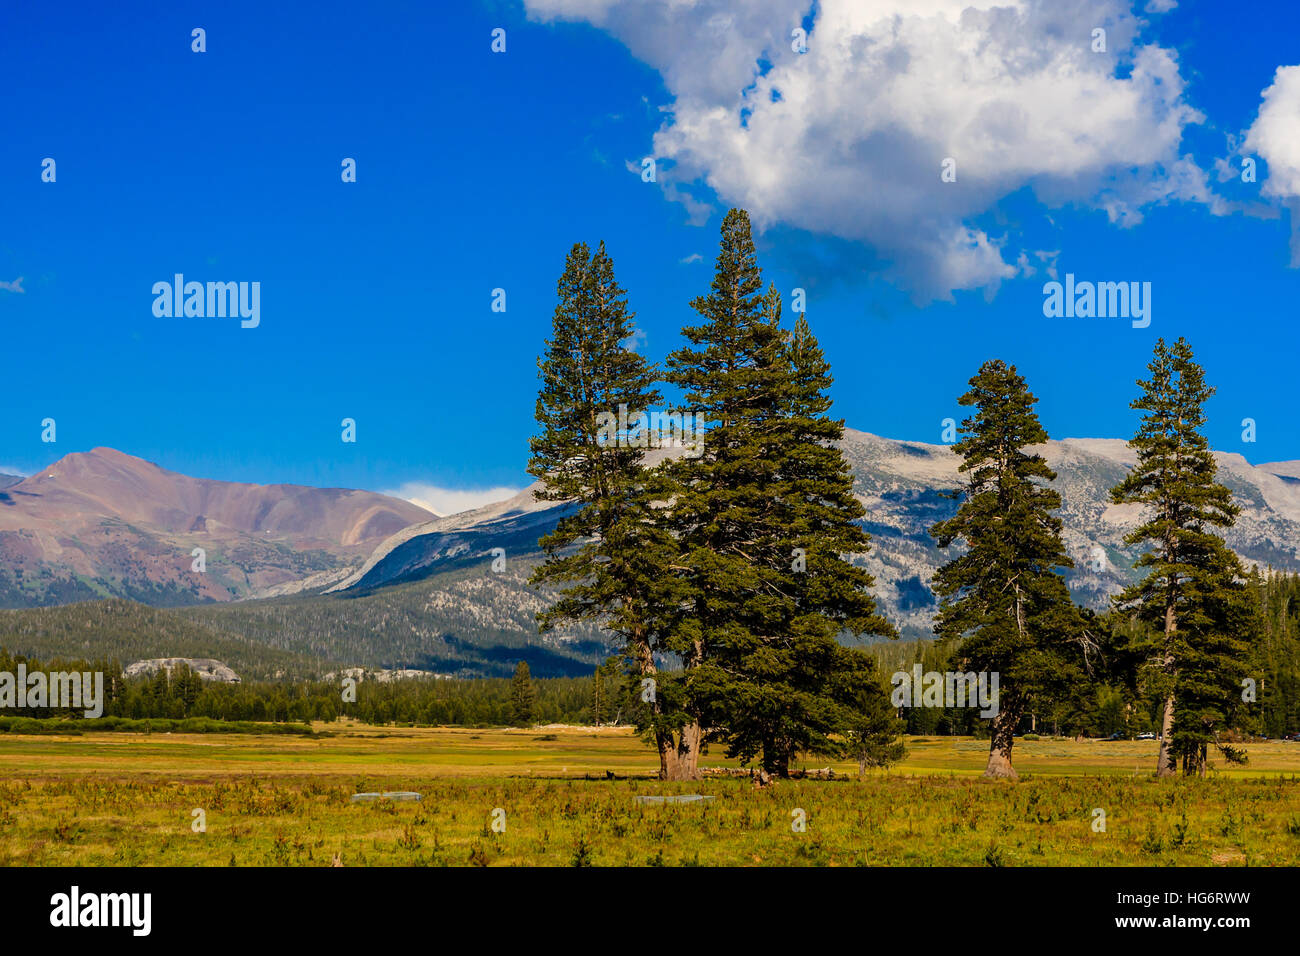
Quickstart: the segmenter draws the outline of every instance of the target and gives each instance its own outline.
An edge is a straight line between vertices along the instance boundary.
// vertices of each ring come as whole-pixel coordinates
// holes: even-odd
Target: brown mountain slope
[[[26,606],[99,596],[127,596],[159,605],[239,598],[312,575],[342,575],[366,557],[377,543],[410,524],[430,520],[430,513],[406,501],[364,491],[285,485],[256,485],[191,478],[112,449],[100,448],[72,454],[0,493],[0,606]],[[194,548],[203,548],[205,571],[194,571]]]

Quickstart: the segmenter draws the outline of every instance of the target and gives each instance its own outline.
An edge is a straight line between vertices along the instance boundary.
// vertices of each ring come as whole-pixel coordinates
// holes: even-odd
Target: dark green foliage
[[[627,641],[645,642],[645,590],[654,586],[637,573],[646,570],[645,553],[657,545],[652,518],[653,491],[650,473],[641,466],[645,452],[632,433],[609,434],[608,421],[625,408],[627,420],[635,420],[659,400],[653,368],[623,344],[632,333],[632,317],[602,242],[593,256],[581,242],[570,251],[559,286],[552,336],[538,365],[542,383],[535,411],[540,433],[530,440],[529,472],[544,483],[535,495],[541,500],[575,502],[575,506],[540,543],[547,560],[532,575],[532,582],[558,585],[562,594],[538,618],[544,632],[559,623],[595,619]]]
[[[1265,574],[1256,570],[1250,577],[1249,590],[1258,611],[1258,638],[1252,642],[1249,675],[1257,680],[1257,705],[1246,709],[1255,716],[1253,728],[1267,736],[1276,738],[1300,732],[1300,576],[1271,572]]]
[[[538,364],[541,386],[535,411],[540,433],[530,440],[529,472],[543,482],[538,499],[573,502],[574,507],[540,543],[546,559],[534,572],[531,583],[557,586],[561,595],[537,618],[544,632],[561,623],[595,621],[619,639],[632,670],[642,675],[656,674],[655,652],[664,650],[652,619],[656,608],[676,602],[672,577],[663,572],[672,557],[672,539],[659,525],[656,502],[664,499],[666,486],[656,470],[643,467],[648,428],[632,425],[623,430],[621,421],[636,422],[662,398],[655,387],[656,370],[624,344],[633,332],[632,315],[602,243],[593,255],[581,242],[570,251],[559,284],[551,337]],[[685,721],[677,714],[661,712],[659,696],[644,713],[661,757],[661,776],[673,776],[674,735]]]
[[[625,672],[625,661],[618,657],[612,657],[594,671],[591,681],[591,721],[597,725],[619,722],[630,713],[642,714],[644,720],[649,718],[643,712],[649,709],[630,706],[635,690],[635,681],[628,679],[630,675]]]
[[[248,681],[237,684],[204,681],[183,665],[148,676],[124,678],[118,661],[91,661],[57,658],[43,662],[20,655],[11,655],[0,647],[0,671],[15,672],[20,661],[31,671],[98,671],[104,673],[104,718],[189,720],[206,719],[220,723],[336,721],[341,715],[370,724],[505,726],[513,724],[513,681],[504,678],[468,680],[421,678],[383,681],[370,677],[358,682],[356,703],[343,703],[340,680],[306,680]],[[534,692],[533,719],[546,723],[592,723],[592,678],[529,679]],[[99,725],[87,722],[80,712],[29,707],[5,712],[7,716],[71,721],[88,729]],[[616,685],[608,705],[617,710],[631,708],[629,693]]]
[[[217,720],[209,718],[142,718],[138,719],[119,717],[85,718],[79,719],[57,718],[0,717],[0,732],[26,735],[41,734],[76,735],[99,732],[125,733],[256,734],[314,736],[315,732],[308,724]]]
[[[256,677],[276,675],[308,676],[319,671],[322,661],[305,649],[285,650],[186,616],[187,612],[154,608],[119,599],[111,600],[49,608],[0,611],[0,646],[42,658],[95,656],[116,659],[128,664],[137,660],[162,657],[219,658],[243,676]]]
[[[1052,699],[1037,715],[1038,730],[1061,735],[1105,737],[1117,732],[1129,738],[1143,732],[1159,732],[1163,698],[1149,662],[1163,646],[1163,629],[1135,618],[1130,612],[1114,612],[1099,616],[1088,629],[1097,639],[1096,653],[1091,655],[1088,679]],[[1300,732],[1300,576],[1252,568],[1247,578],[1247,593],[1257,611],[1240,632],[1251,648],[1245,675],[1255,680],[1256,702],[1241,701],[1240,684],[1234,688],[1231,728],[1220,733],[1219,742],[1257,734],[1276,739]],[[883,674],[909,670],[913,663],[922,663],[924,671],[956,669],[959,662],[933,640],[875,645],[870,649]],[[925,735],[977,733],[983,721],[972,719],[970,709],[910,708],[903,713],[907,733]],[[1019,731],[1029,731],[1030,716],[1020,720]]]
[[[984,363],[958,402],[975,410],[961,425],[961,438],[952,448],[964,459],[959,470],[968,477],[957,515],[934,526],[932,533],[941,548],[961,541],[966,549],[936,572],[933,589],[943,599],[934,628],[941,639],[957,642],[958,669],[1000,674],[999,714],[994,718],[989,774],[1010,775],[1011,736],[1021,717],[1078,679],[1075,650],[1084,633],[1084,623],[1058,570],[1074,566],[1061,541],[1060,495],[1049,486],[1056,476],[1044,459],[1030,448],[1048,440],[1033,407],[1037,401],[1014,368],[996,360]]]
[[[527,663],[520,660],[511,682],[511,721],[516,726],[523,727],[532,725],[536,701],[536,697]]]
[[[843,435],[843,422],[828,418],[829,365],[802,317],[791,334],[781,327],[781,299],[773,288],[764,295],[747,214],[734,209],[725,217],[712,291],[690,303],[704,321],[682,331],[690,344],[670,355],[668,381],[683,391],[686,406],[710,422],[702,454],[673,461],[665,467],[673,482],[673,503],[669,518],[679,553],[672,566],[684,589],[665,629],[669,647],[685,661],[684,705],[736,756],[747,761],[759,755],[766,770],[784,775],[797,753],[842,754],[845,734],[868,727],[857,708],[862,699],[880,691],[871,657],[839,644],[838,634],[894,636],[893,629],[877,612],[870,592],[872,577],[845,556],[867,551],[870,540],[859,524],[865,512],[852,494],[852,473],[834,442]]]
[[[836,674],[837,686],[832,697],[846,707],[842,728],[845,744],[843,753],[859,763],[859,776],[869,767],[887,767],[903,759],[907,750],[900,737],[904,729],[903,724],[891,706],[888,693],[874,657],[866,651],[844,648],[845,659]]]
[[[1148,574],[1117,597],[1115,605],[1160,630],[1162,638],[1152,657],[1150,678],[1166,702],[1164,723],[1173,725],[1159,756],[1158,773],[1173,773],[1173,760],[1181,755],[1185,772],[1205,772],[1207,748],[1232,721],[1240,699],[1248,648],[1244,638],[1258,622],[1244,585],[1244,568],[1217,531],[1233,524],[1239,511],[1228,489],[1217,481],[1215,461],[1201,430],[1205,423],[1203,405],[1214,393],[1184,338],[1169,346],[1160,338],[1149,367],[1151,379],[1137,381],[1143,392],[1130,406],[1145,413],[1131,444],[1139,456],[1136,468],[1112,491],[1112,501],[1144,506],[1144,522],[1126,536],[1126,543],[1150,546],[1135,564]]]

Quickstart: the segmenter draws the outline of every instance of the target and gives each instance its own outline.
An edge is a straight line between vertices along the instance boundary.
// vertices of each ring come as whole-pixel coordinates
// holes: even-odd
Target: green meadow
[[[320,726],[318,736],[118,733],[0,735],[0,863],[7,865],[212,866],[429,865],[833,865],[1154,865],[1187,866],[1295,865],[1300,859],[1300,743],[1249,744],[1247,765],[1217,766],[1205,780],[1154,781],[1155,742],[1017,740],[1014,760],[1023,779],[1014,784],[981,779],[988,742],[966,738],[910,738],[904,762],[859,780],[851,764],[831,764],[833,779],[794,779],[758,789],[746,778],[711,776],[696,784],[664,784],[654,778],[654,754],[624,728],[491,729]],[[421,802],[351,803],[353,793],[407,790],[423,794]],[[710,802],[643,805],[636,796],[689,793],[713,796]],[[705,768],[735,767],[719,750],[702,761]]]

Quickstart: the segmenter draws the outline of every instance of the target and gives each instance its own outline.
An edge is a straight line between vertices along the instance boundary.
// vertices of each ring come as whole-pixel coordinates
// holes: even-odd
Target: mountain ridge
[[[935,569],[948,558],[929,537],[929,527],[954,513],[957,503],[945,496],[960,486],[959,462],[950,445],[894,440],[847,427],[841,446],[855,474],[855,494],[867,510],[864,526],[874,536],[870,552],[853,558],[876,576],[876,599],[908,637],[928,636],[934,603],[928,584]],[[1055,485],[1062,494],[1063,539],[1076,567],[1065,576],[1078,601],[1100,610],[1111,596],[1137,577],[1132,566],[1140,551],[1123,544],[1123,535],[1140,521],[1139,506],[1111,504],[1108,494],[1137,460],[1125,439],[1062,438],[1037,447],[1058,474]],[[410,581],[471,560],[489,561],[493,548],[503,548],[507,556],[540,559],[535,539],[553,527],[563,505],[532,500],[536,482],[512,498],[470,511],[403,529],[381,543],[359,569],[333,583],[325,593],[345,595]],[[1300,487],[1233,452],[1215,452],[1221,478],[1243,505],[1243,515],[1226,538],[1245,561],[1300,572]]]
[[[183,605],[177,612],[223,640],[262,646],[306,659],[379,667],[414,667],[463,676],[508,676],[517,660],[526,658],[539,674],[581,673],[617,649],[590,622],[539,635],[534,616],[554,595],[527,582],[542,555],[536,543],[572,504],[534,500],[535,483],[512,496],[466,512],[440,517],[392,498],[344,489],[246,485],[203,489],[188,479],[129,456],[102,451],[43,470],[0,493],[0,577],[0,597],[5,596],[5,575],[31,567],[11,564],[14,546],[35,539],[66,564],[85,551],[102,536],[143,572],[133,592],[118,563],[90,569],[81,588],[50,586],[41,593],[47,604],[122,596],[160,607]],[[952,514],[958,504],[947,495],[960,485],[959,462],[950,445],[894,440],[847,428],[840,446],[854,473],[854,492],[867,511],[863,524],[874,540],[868,553],[850,557],[875,575],[878,604],[908,639],[929,638],[936,600],[928,585],[935,569],[949,557],[930,538],[929,527]],[[1138,506],[1110,504],[1109,489],[1124,477],[1136,457],[1123,439],[1068,438],[1049,441],[1040,449],[1056,472],[1066,548],[1077,566],[1065,576],[1077,601],[1100,610],[1133,577],[1137,550],[1123,545],[1123,535],[1141,519]],[[1247,561],[1300,572],[1300,482],[1275,473],[1287,463],[1253,465],[1236,452],[1215,452],[1221,476],[1244,509],[1227,542]],[[87,528],[13,528],[27,493],[61,504],[107,513],[123,493],[133,497],[118,514],[96,514]],[[372,506],[391,510],[393,525],[369,539],[346,535]],[[189,565],[191,546],[208,547],[208,581],[224,582],[225,591],[197,592]],[[206,656],[191,646],[174,653],[160,630],[148,656]],[[312,510],[324,502],[344,510],[319,527],[312,526]],[[128,470],[116,489],[76,486],[93,478],[111,483],[117,467]],[[181,485],[138,502],[163,478]],[[162,549],[162,570],[148,563]],[[670,453],[654,451],[652,465]]]
[[[0,606],[23,607],[117,595],[161,606],[243,598],[278,584],[360,564],[375,545],[398,529],[428,518],[430,513],[407,501],[363,490],[282,484],[261,485],[190,477],[112,448],[100,447],[72,453],[0,491]],[[202,550],[203,570],[197,570],[196,548]]]

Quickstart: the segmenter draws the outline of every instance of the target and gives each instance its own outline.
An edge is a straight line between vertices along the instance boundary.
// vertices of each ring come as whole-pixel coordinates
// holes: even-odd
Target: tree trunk
[[[990,751],[984,777],[989,778],[1018,779],[1018,775],[1012,766],[1011,760],[1015,729],[1018,722],[1018,713],[1003,709],[993,717],[992,737]]]
[[[700,725],[696,721],[682,728],[680,735],[680,742],[672,753],[671,774],[665,778],[670,780],[693,781],[700,779],[698,767],[701,733]]]
[[[693,721],[679,730],[679,742],[675,749],[673,762],[670,767],[671,775],[665,778],[670,780],[693,781],[700,779],[698,764],[702,739],[702,729],[698,721]],[[696,641],[693,649],[695,654],[684,663],[688,670],[703,657],[702,642]]]
[[[1162,728],[1160,746],[1158,756],[1157,777],[1168,777],[1176,774],[1176,759],[1172,751],[1172,729],[1174,718],[1174,699],[1172,694],[1165,699],[1162,721]]]
[[[692,781],[700,779],[698,767],[700,729],[698,723],[693,723],[680,730],[680,740],[675,740],[673,732],[663,731],[656,731],[656,744],[660,760],[659,779],[671,781]]]
[[[1172,750],[1172,729],[1174,718],[1174,693],[1171,685],[1165,701],[1162,719],[1162,731],[1157,763],[1157,778],[1174,776],[1176,772],[1176,759]],[[1174,665],[1173,654],[1173,640],[1177,625],[1174,586],[1172,581],[1166,595],[1164,638],[1164,668],[1167,676],[1171,679]],[[1172,545],[1166,544],[1166,554],[1173,554]]]
[[[678,761],[676,747],[671,733],[656,729],[655,738],[660,761],[659,780],[672,780],[677,779],[677,767]]]
[[[672,734],[659,728],[656,722],[655,739],[660,761],[659,779],[664,780],[676,779],[676,763],[677,757]],[[657,670],[651,650],[639,630],[633,636],[633,643],[635,647],[639,674],[643,677],[649,677],[653,680]],[[651,702],[651,711],[657,717],[660,712],[657,690],[657,686]]]

